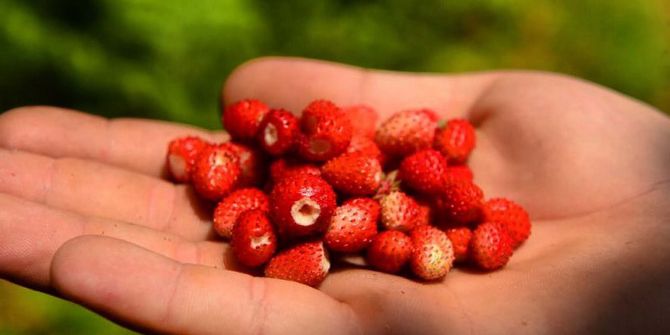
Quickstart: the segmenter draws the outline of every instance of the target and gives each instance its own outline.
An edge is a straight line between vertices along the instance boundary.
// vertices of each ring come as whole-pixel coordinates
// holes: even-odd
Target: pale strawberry
[[[291,247],[281,252],[271,259],[265,269],[265,276],[267,277],[294,281],[314,287],[318,286],[326,277],[330,268],[330,264],[327,253],[321,241],[309,241]]]
[[[238,155],[226,145],[212,145],[203,149],[201,154],[197,158],[194,172],[192,176],[192,181],[195,191],[202,197],[209,200],[216,201],[220,199],[232,191],[236,185],[241,174],[239,163]]]
[[[452,243],[444,232],[434,227],[428,226],[421,226],[411,231],[410,236],[412,241],[413,251],[410,260],[410,266],[413,273],[420,278],[426,280],[436,280],[445,276],[452,267],[454,259],[454,253]]]
[[[430,148],[433,142],[437,123],[433,112],[425,109],[408,110],[395,113],[380,125],[376,132],[375,141],[381,150],[385,153],[391,156],[405,156],[422,149]]]
[[[447,122],[445,126],[436,133],[433,145],[435,149],[441,152],[450,164],[461,164],[465,163],[476,144],[476,137],[475,130],[471,123],[464,119],[452,119]]]
[[[348,195],[357,196],[374,195],[380,185],[383,173],[378,160],[373,157],[354,153],[346,153],[331,159],[324,164],[321,169],[323,178],[331,184],[335,190]]]
[[[213,228],[223,238],[230,239],[236,222],[240,214],[245,211],[257,209],[267,213],[269,210],[269,199],[267,195],[259,189],[252,188],[239,189],[233,192],[218,203],[214,211],[213,220]]]
[[[273,227],[267,217],[266,211],[256,209],[242,212],[234,226],[232,233],[231,246],[236,259],[241,264],[248,267],[257,267],[269,261],[276,251],[277,245],[277,237]]]
[[[375,269],[389,273],[398,273],[405,265],[411,256],[413,247],[410,237],[402,232],[395,230],[390,230],[379,233],[375,236],[367,250],[366,259],[367,263]]]
[[[258,133],[261,122],[269,110],[268,106],[256,99],[245,99],[232,104],[224,108],[222,116],[223,126],[233,139],[248,140],[252,140],[256,135]]]
[[[194,170],[195,170],[196,159],[205,148],[211,144],[208,143],[199,137],[191,136],[173,139],[169,144],[166,162],[171,175],[175,181],[184,183],[190,181]]]
[[[513,248],[520,246],[529,236],[531,232],[531,224],[529,216],[525,209],[520,205],[506,198],[494,198],[487,201],[483,207],[484,221],[496,222],[505,227],[512,241]]]
[[[399,230],[404,232],[408,232],[416,226],[419,207],[415,200],[410,196],[400,191],[395,191],[383,197],[380,201],[381,211],[381,223],[384,228],[390,230]]]
[[[329,250],[344,253],[353,253],[361,251],[369,245],[372,239],[377,233],[377,224],[380,214],[380,206],[377,201],[369,198],[355,198],[346,201],[335,210],[325,234],[324,241]]]

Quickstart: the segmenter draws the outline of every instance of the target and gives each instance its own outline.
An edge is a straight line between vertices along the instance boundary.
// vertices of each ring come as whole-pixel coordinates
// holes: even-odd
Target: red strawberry
[[[417,199],[416,201],[418,206],[418,210],[417,214],[415,227],[427,225],[432,225],[433,219],[433,211],[430,205],[426,201],[422,200],[421,201]]]
[[[231,135],[233,139],[250,140],[254,138],[258,132],[260,124],[266,114],[268,113],[269,109],[263,102],[253,99],[245,99],[230,105],[224,109],[222,119],[224,128]]]
[[[261,190],[254,188],[245,188],[236,190],[219,202],[214,211],[213,220],[215,231],[221,236],[227,239],[231,238],[234,226],[240,214],[245,211],[257,209],[267,213],[269,210],[269,199]]]
[[[455,261],[458,262],[462,262],[468,259],[469,255],[469,247],[470,241],[472,237],[472,231],[469,227],[465,226],[457,226],[450,228],[446,229],[445,232],[449,239],[452,243],[454,251]]]
[[[415,227],[419,210],[418,204],[416,202],[413,198],[402,192],[398,191],[394,191],[388,195],[383,197],[380,202],[381,208],[381,222],[385,229],[407,232],[411,230]]]
[[[445,172],[445,179],[450,179],[454,178],[459,179],[465,179],[473,182],[473,173],[470,168],[466,165],[455,165],[453,166],[448,166]]]
[[[298,153],[304,159],[312,161],[324,161],[334,157],[344,152],[351,141],[352,133],[353,132],[351,122],[336,105],[329,101],[323,100],[316,100],[308,105],[303,112],[300,122],[302,133],[299,137],[298,142]]]
[[[404,158],[399,169],[399,177],[405,185],[419,192],[426,194],[433,194],[438,192],[444,188],[444,175],[447,168],[447,163],[438,151],[430,149],[426,149],[414,153]]]
[[[483,208],[484,218],[485,221],[496,222],[506,228],[512,240],[512,244],[513,248],[516,248],[522,244],[529,236],[531,232],[531,222],[528,214],[522,206],[510,200],[503,198],[494,198],[489,200],[485,203]]]
[[[476,140],[476,136],[474,128],[471,123],[464,119],[452,119],[447,122],[444,128],[437,131],[433,145],[435,149],[441,152],[450,164],[462,164],[467,161],[470,153],[475,146]]]
[[[195,169],[195,163],[198,156],[209,144],[199,137],[190,136],[174,139],[169,143],[167,157],[167,163],[168,169],[176,182],[190,182],[192,173]]]
[[[274,183],[279,182],[281,178],[294,176],[302,174],[307,174],[319,177],[321,176],[321,169],[317,166],[312,164],[298,163],[294,161],[287,160],[284,158],[280,158],[271,163],[270,168],[270,172],[271,178]]]
[[[444,277],[452,267],[454,259],[454,253],[451,241],[444,232],[436,228],[429,226],[422,226],[412,230],[410,236],[413,247],[413,251],[410,260],[410,265],[413,273],[422,279],[427,280],[435,280]]]
[[[323,178],[331,184],[336,190],[348,195],[358,196],[373,195],[379,187],[383,173],[378,160],[372,157],[354,153],[349,154],[345,153],[330,160],[324,164],[321,171]]]
[[[431,147],[437,125],[434,114],[431,110],[422,109],[420,110],[408,110],[395,113],[378,127],[375,137],[375,141],[381,150],[385,153],[391,156],[404,156],[419,150]]]
[[[354,136],[362,136],[371,139],[375,137],[376,126],[379,116],[377,112],[372,107],[365,105],[355,105],[351,106],[345,107],[343,109],[344,114],[349,118],[353,127],[353,132]]]
[[[229,148],[237,155],[241,173],[238,182],[236,186],[243,187],[257,186],[263,183],[265,171],[265,161],[261,152],[248,146],[232,142],[228,142],[221,145]]]
[[[231,245],[234,254],[238,262],[243,265],[249,267],[256,267],[269,261],[275,252],[277,247],[277,237],[271,224],[264,211],[256,209],[243,212],[239,217],[233,228]]]
[[[324,237],[324,241],[327,247],[333,251],[345,253],[354,253],[362,250],[369,245],[372,239],[377,233],[377,223],[380,213],[380,206],[375,200],[368,198],[355,198],[347,201],[337,208],[331,218],[330,223]]]
[[[281,155],[291,150],[296,142],[299,133],[298,120],[293,114],[288,111],[281,109],[272,109],[264,118],[260,126],[260,130],[258,134],[258,141],[265,151],[272,155],[276,156]]]
[[[270,260],[265,269],[265,276],[268,277],[294,281],[314,287],[318,286],[325,278],[330,268],[330,263],[325,249],[321,241],[312,241],[299,244],[283,251]]]
[[[398,273],[408,261],[412,253],[412,243],[410,238],[405,234],[396,230],[388,230],[380,233],[374,237],[367,251],[367,263],[375,269],[389,273]]]
[[[282,178],[273,188],[270,197],[270,214],[281,235],[295,237],[312,235],[321,231],[326,228],[336,207],[336,196],[331,186],[322,178],[304,174]]]
[[[194,188],[199,195],[206,199],[216,201],[229,193],[236,185],[241,174],[238,157],[228,146],[222,145],[207,146],[198,157],[195,166],[195,170],[192,176],[192,180]]]
[[[443,190],[436,199],[436,206],[449,220],[453,220],[457,223],[468,223],[480,219],[483,199],[483,193],[481,189],[471,181],[460,179],[451,179],[446,182]]]
[[[507,263],[513,252],[512,242],[505,228],[499,224],[492,222],[484,222],[475,229],[470,244],[470,250],[472,259],[477,266],[484,270],[494,270],[502,267]]]
[[[381,166],[383,167],[387,160],[386,156],[384,155],[373,140],[367,137],[356,135],[355,134],[352,138],[350,143],[345,152],[348,153],[357,153],[377,158],[379,161]]]

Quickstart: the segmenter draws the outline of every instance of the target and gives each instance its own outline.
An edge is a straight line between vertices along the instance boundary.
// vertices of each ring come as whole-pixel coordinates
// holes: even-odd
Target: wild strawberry
[[[449,164],[462,164],[467,161],[470,153],[476,145],[476,136],[474,128],[471,123],[464,119],[453,119],[448,121],[444,127],[437,131],[433,145],[434,148],[442,153],[446,158]]]
[[[236,186],[243,187],[257,186],[261,184],[265,178],[265,160],[261,152],[258,150],[242,144],[232,142],[228,142],[221,145],[229,148],[237,155],[241,172]]]
[[[241,173],[239,165],[238,157],[228,146],[222,145],[215,145],[204,148],[196,160],[195,169],[192,178],[194,188],[199,195],[206,199],[214,201],[218,200],[229,193],[235,187]]]
[[[452,243],[454,251],[455,262],[463,262],[469,258],[469,247],[470,241],[472,237],[472,231],[469,227],[465,226],[454,226],[456,227],[447,228],[445,232],[447,236]]]
[[[265,211],[257,210],[249,210],[241,213],[233,228],[231,245],[233,253],[240,264],[249,267],[256,267],[269,261],[275,252],[277,247],[277,237]]]
[[[460,179],[451,179],[446,182],[443,190],[436,199],[436,207],[450,220],[460,223],[468,223],[480,219],[481,215],[481,210],[483,199],[483,193],[481,189],[471,181]]]
[[[505,228],[498,223],[490,222],[484,222],[475,229],[470,244],[470,250],[472,259],[479,268],[490,271],[503,267],[509,260],[513,252],[512,242]]]
[[[473,173],[470,168],[466,165],[454,165],[452,166],[448,166],[445,172],[444,179],[446,180],[454,178],[457,179],[465,179],[473,182]]]
[[[426,200],[415,199],[418,206],[418,210],[417,214],[415,227],[427,225],[432,225],[433,219],[433,210],[429,204]]]
[[[330,223],[324,237],[324,241],[327,247],[333,251],[345,253],[353,253],[358,252],[367,247],[370,243],[372,239],[377,233],[377,223],[380,213],[380,206],[375,200],[368,198],[355,198],[346,201],[340,206],[335,211],[331,218]]]
[[[279,158],[272,162],[270,166],[270,173],[272,181],[276,183],[281,179],[285,177],[290,177],[302,174],[307,174],[319,177],[321,176],[321,170],[318,166],[311,164],[304,163],[300,163],[290,160],[283,158]]]
[[[270,197],[270,214],[281,235],[295,237],[311,235],[325,230],[336,207],[336,196],[331,186],[322,178],[304,174],[295,176],[282,178],[273,188]]]
[[[198,137],[189,136],[175,139],[169,143],[167,157],[167,163],[168,169],[176,182],[190,182],[192,173],[195,169],[195,163],[198,156],[209,143]]]
[[[267,105],[260,101],[255,99],[248,99],[239,101],[228,106],[224,109],[222,117],[223,125],[226,131],[231,135],[233,139],[250,140],[254,138],[258,132],[260,124],[266,114],[268,113],[269,109]]]
[[[519,246],[528,238],[531,232],[531,224],[529,216],[523,207],[516,203],[505,198],[494,198],[487,201],[483,207],[484,221],[496,222],[506,228],[512,241],[513,248],[517,248]]]
[[[350,154],[345,153],[326,162],[321,169],[323,178],[331,184],[336,190],[348,195],[358,196],[373,195],[379,187],[383,173],[378,160],[372,157],[354,153]]]
[[[391,156],[405,156],[419,150],[428,148],[432,145],[437,124],[434,118],[434,113],[429,110],[423,109],[421,110],[408,110],[395,113],[378,127],[375,137],[375,141],[381,150],[385,153]]]
[[[314,287],[318,286],[325,278],[330,268],[330,263],[328,259],[327,253],[321,241],[309,241],[294,246],[281,252],[271,259],[265,269],[265,276],[268,277],[294,281]]]
[[[413,251],[410,260],[410,265],[413,273],[422,279],[427,280],[435,280],[444,277],[452,267],[454,259],[454,253],[451,241],[444,232],[436,228],[429,226],[422,226],[415,229],[409,234],[412,241]]]
[[[386,196],[383,197],[380,202],[381,210],[381,221],[384,228],[391,230],[399,230],[405,232],[412,230],[415,227],[419,210],[418,205],[414,199],[403,192],[395,191]]]
[[[375,236],[367,250],[367,255],[366,260],[369,265],[378,270],[389,273],[398,273],[410,259],[413,249],[411,240],[405,233],[395,230],[389,230],[380,233]]]
[[[303,112],[300,122],[302,132],[299,136],[298,143],[298,153],[304,159],[312,161],[324,161],[334,157],[344,152],[349,144],[351,140],[353,130],[350,120],[346,117],[338,107],[331,102],[324,100],[316,100],[308,105]]]
[[[364,155],[370,156],[378,159],[382,167],[384,166],[387,160],[386,156],[384,155],[373,140],[367,137],[354,135],[352,138],[350,143],[345,152],[348,153],[358,153]]]
[[[345,107],[343,109],[344,114],[349,118],[353,127],[353,132],[354,136],[362,136],[371,139],[375,137],[376,126],[379,116],[377,112],[372,107],[365,105],[354,105]]]
[[[227,239],[231,238],[234,226],[240,214],[245,211],[258,209],[266,213],[269,211],[269,199],[261,190],[254,188],[246,188],[236,190],[219,202],[214,211],[213,220],[213,226],[216,232],[221,236]]]
[[[299,133],[298,120],[291,112],[281,109],[272,109],[265,117],[260,125],[260,130],[258,134],[258,140],[261,146],[265,151],[274,156],[281,155],[291,150],[296,142]]]
[[[414,153],[404,158],[399,169],[399,177],[405,185],[421,193],[428,194],[433,194],[438,192],[444,188],[444,175],[447,168],[447,163],[438,151],[430,149],[426,149]]]

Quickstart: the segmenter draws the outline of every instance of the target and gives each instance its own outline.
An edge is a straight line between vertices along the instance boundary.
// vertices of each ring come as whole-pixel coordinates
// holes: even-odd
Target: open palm
[[[404,108],[430,107],[445,117],[468,117],[478,128],[478,146],[469,160],[477,182],[488,197],[506,196],[526,206],[533,221],[533,234],[502,270],[487,274],[455,269],[443,281],[428,284],[364,269],[342,269],[330,274],[318,290],[292,282],[254,277],[234,271],[227,245],[212,237],[208,207],[197,200],[190,188],[164,181],[164,154],[169,139],[193,133],[218,142],[227,139],[225,134],[161,122],[137,120],[106,120],[82,113],[46,107],[26,107],[0,115],[0,277],[72,300],[134,329],[153,332],[205,334],[210,333],[572,333],[632,332],[653,333],[670,332],[670,324],[664,319],[670,299],[670,121],[652,108],[592,84],[552,74],[505,72],[444,76],[377,72],[318,62],[293,59],[260,59],[244,65],[230,77],[223,91],[226,103],[251,96],[296,111],[315,98],[328,98],[340,104],[366,103],[378,109],[384,117]]]

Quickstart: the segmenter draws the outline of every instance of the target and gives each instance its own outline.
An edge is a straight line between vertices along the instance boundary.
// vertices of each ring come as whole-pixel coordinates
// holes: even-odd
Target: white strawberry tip
[[[322,256],[320,264],[321,269],[323,273],[328,273],[331,265],[328,259],[328,255],[327,251],[324,247],[323,243],[321,243],[320,246],[323,253]]]
[[[263,235],[258,237],[253,237],[251,240],[250,244],[251,248],[256,249],[270,244],[270,235],[266,233],[266,234]]]
[[[311,139],[310,144],[309,151],[313,154],[322,154],[328,152],[330,149],[331,145],[329,141],[322,139]]]
[[[265,144],[269,146],[273,146],[278,140],[277,128],[273,124],[269,123],[268,123],[264,130],[264,137],[263,137]]]
[[[181,156],[174,154],[170,154],[168,158],[169,162],[169,166],[171,174],[178,180],[184,180],[186,176],[187,166],[186,160]]]
[[[294,203],[291,208],[291,215],[294,219],[295,223],[301,226],[310,226],[314,224],[320,215],[321,209],[319,205],[313,200],[309,198],[302,198]]]

